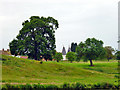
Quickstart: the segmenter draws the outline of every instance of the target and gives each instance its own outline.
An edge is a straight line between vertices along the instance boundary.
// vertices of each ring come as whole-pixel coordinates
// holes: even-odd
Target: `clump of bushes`
[[[54,85],[46,85],[36,84],[30,85],[32,84],[20,85],[15,85],[7,84],[3,86],[2,89],[3,90],[17,90],[15,89],[19,90],[23,90],[21,89],[26,90],[32,90],[35,89],[33,90],[42,89],[52,89],[53,90],[58,88],[58,86]]]
[[[68,60],[69,61],[72,63],[72,62],[76,60],[76,53],[74,52],[68,52],[66,55],[66,57]]]
[[[108,83],[100,83],[92,85],[88,85],[82,84],[78,82],[73,84],[65,83],[64,84],[60,86],[54,85],[46,85],[36,84],[30,85],[32,84],[20,85],[15,85],[7,84],[1,88],[3,89],[1,90],[17,90],[15,89],[19,90],[23,89],[24,90],[32,90],[35,89],[33,90],[40,89],[45,89],[56,90],[60,89],[65,90],[74,90],[72,89],[79,90],[86,90],[90,88],[93,89],[120,89],[120,85],[116,85]]]
[[[57,62],[61,61],[63,58],[62,53],[58,52],[56,52],[54,56],[54,59],[58,61]]]
[[[116,55],[116,59],[119,60],[120,60],[120,51],[118,51],[114,54]]]
[[[79,89],[84,89],[88,87],[84,84],[82,84],[78,82],[74,84],[72,84],[72,88]]]
[[[119,89],[120,87],[120,85],[116,85],[108,83],[100,83],[92,85],[92,87],[90,88],[97,89]]]
[[[118,78],[119,80],[120,76],[120,75],[115,75],[114,77]]]

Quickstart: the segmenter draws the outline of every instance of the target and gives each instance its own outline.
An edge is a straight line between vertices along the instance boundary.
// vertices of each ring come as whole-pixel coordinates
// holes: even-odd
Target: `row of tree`
[[[86,60],[90,60],[90,65],[93,66],[92,60],[95,60],[97,57],[102,56],[105,54],[105,49],[103,47],[103,41],[95,39],[96,38],[89,38],[84,42],[80,42],[79,45],[76,46],[75,52],[68,52],[66,56],[67,59],[72,62],[72,61],[76,60],[79,61],[83,56],[85,59]]]
[[[116,56],[116,59],[120,59],[120,51],[118,51],[115,53],[115,50],[110,46],[107,46],[103,47],[103,41],[95,39],[96,38],[89,38],[84,42],[80,42],[77,46],[77,43],[72,43],[71,46],[71,52],[68,52],[66,56],[66,57],[70,62],[75,61],[80,61],[80,59],[83,59],[85,61],[89,60],[90,61],[90,65],[93,66],[93,64],[92,60],[102,59],[107,58],[108,60],[108,61]],[[62,54],[59,53],[58,58],[59,56],[59,60],[56,58],[58,57],[55,57],[56,61],[57,59],[58,61],[61,60],[62,58]],[[116,54],[114,55],[112,54],[114,53]]]
[[[46,17],[32,16],[31,15],[30,20],[27,20],[22,23],[23,27],[19,32],[19,33],[16,37],[16,38],[12,40],[9,44],[10,50],[12,55],[27,55],[28,57],[29,58],[37,60],[39,60],[43,58],[46,60],[52,60],[53,58],[58,61],[62,59],[62,54],[60,53],[56,53],[55,47],[56,49],[55,40],[55,29],[56,31],[59,25],[57,20],[56,20],[52,17]],[[90,60],[91,67],[92,66],[93,66],[92,60],[94,60],[98,58],[99,57],[101,58],[106,55],[106,56],[108,60],[112,58],[112,53],[114,50],[113,48],[109,47],[110,46],[104,48],[103,45],[103,41],[95,39],[96,38],[89,38],[84,42],[80,42],[77,46],[77,43],[72,43],[71,46],[71,52],[67,53],[66,57],[72,62],[74,60],[80,61],[81,58],[84,58],[84,60]],[[117,59],[119,59],[120,54],[119,52],[115,55],[117,55]]]
[[[118,51],[116,51],[110,46],[106,46],[104,47],[105,51],[105,54],[101,57],[100,58],[100,59],[105,58],[109,59],[108,60],[108,61],[116,56],[115,55],[117,55]],[[80,55],[79,53],[77,58],[78,62],[80,59],[78,59],[82,57],[81,56],[81,54],[83,54],[79,51],[78,47],[77,47],[77,43],[73,43],[72,41],[71,46],[71,50],[72,52],[76,52],[81,53]],[[81,41],[81,44],[78,45],[80,47],[82,43]],[[116,52],[116,53],[114,56],[113,53],[114,53]],[[77,48],[77,50],[75,49]]]

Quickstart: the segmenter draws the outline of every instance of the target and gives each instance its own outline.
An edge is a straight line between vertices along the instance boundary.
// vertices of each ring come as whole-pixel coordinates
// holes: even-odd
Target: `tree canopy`
[[[55,44],[55,31],[58,27],[58,21],[56,20],[52,17],[46,17],[32,16],[31,15],[30,20],[27,20],[22,23],[23,28],[19,31],[19,33],[16,38],[16,39],[10,42],[9,44],[11,52],[12,52],[12,45],[14,49],[14,50],[21,55],[28,55],[28,57],[36,60],[40,59],[40,55],[41,56],[46,59],[50,59],[52,58],[52,54],[56,53],[55,52],[56,45]],[[17,46],[17,50],[15,47],[15,43],[13,43],[13,41],[17,41],[18,42]]]
[[[120,51],[118,51],[114,54],[116,55],[116,59],[119,60],[120,60]]]
[[[14,39],[13,41],[9,43],[10,50],[12,55],[13,55],[17,56],[18,52],[18,41]]]
[[[68,59],[69,62],[70,60],[71,64],[73,60],[74,62],[76,60],[76,56],[75,52],[69,52],[66,54],[66,58]]]
[[[73,43],[72,41],[71,46],[71,51],[74,52],[76,51],[77,43]]]
[[[103,41],[95,39],[96,38],[89,38],[83,43],[84,42],[80,42],[80,43],[77,47],[76,54],[77,52],[77,56],[79,59],[83,56],[86,58],[84,59],[90,60],[90,65],[93,66],[92,60],[95,60],[96,58],[105,54],[105,51],[103,47]]]
[[[62,53],[58,52],[56,52],[54,58],[56,61],[57,59],[57,63],[58,62],[63,59]]]
[[[80,60],[84,54],[83,52],[84,50],[85,44],[82,42],[80,42],[78,46],[76,48],[77,59],[75,60],[79,61],[80,61]]]
[[[106,57],[108,60],[108,62],[110,58],[111,60],[113,56],[112,52],[114,52],[114,49],[110,46],[105,46],[106,53]]]

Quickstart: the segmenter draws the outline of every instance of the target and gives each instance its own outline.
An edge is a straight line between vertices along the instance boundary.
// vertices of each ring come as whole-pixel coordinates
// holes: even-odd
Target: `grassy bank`
[[[55,62],[51,61],[47,62],[43,62],[41,65],[39,61],[24,59],[17,58],[3,55],[2,58],[2,82],[3,84],[7,83],[16,84],[23,84],[27,83],[32,84],[38,83],[45,84],[51,84],[60,85],[66,82],[68,83],[72,83],[79,82],[83,84],[94,84],[98,83],[107,82],[113,84],[118,84],[118,72],[117,67],[118,69],[118,63],[115,59],[115,61],[109,61],[111,62],[105,61],[94,61],[94,65],[96,66],[91,67],[89,66],[89,62],[83,62],[75,63],[77,62],[72,63],[66,62]]]

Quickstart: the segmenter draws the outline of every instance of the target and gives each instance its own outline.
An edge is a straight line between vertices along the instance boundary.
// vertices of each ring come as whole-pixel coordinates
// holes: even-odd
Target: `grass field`
[[[23,83],[21,84],[28,83],[32,84],[34,83],[49,84],[53,84],[58,85],[62,84],[66,82],[68,83],[72,83],[79,82],[85,84],[94,84],[103,82],[107,82],[113,84],[118,84],[118,61],[116,60],[111,60],[110,62],[106,61],[95,61],[92,63],[96,66],[91,67],[89,66],[89,62],[78,62],[80,63],[75,62],[71,63],[67,62],[56,62],[54,61],[44,62],[41,65],[39,61],[24,59],[16,58],[8,56],[4,56],[3,54],[2,59],[4,60],[0,60],[0,62],[2,62],[2,70],[2,83],[10,83],[14,84]]]

